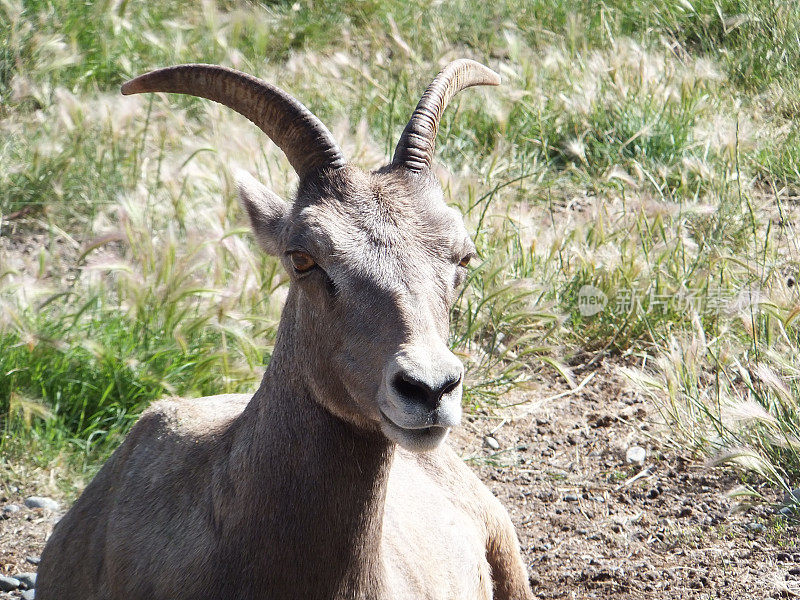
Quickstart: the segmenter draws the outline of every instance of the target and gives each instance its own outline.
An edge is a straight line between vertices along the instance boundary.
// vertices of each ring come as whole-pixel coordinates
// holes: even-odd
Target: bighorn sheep
[[[532,599],[512,522],[501,504],[442,440],[460,420],[463,366],[447,347],[449,309],[475,250],[458,212],[447,206],[430,166],[441,113],[454,94],[468,86],[500,84],[498,74],[475,62],[460,59],[448,65],[427,88],[402,135],[391,164],[368,174],[347,163],[329,131],[311,112],[284,91],[248,75],[215,65],[185,65],[156,70],[125,83],[122,93],[167,92],[190,94],[223,103],[253,121],[281,148],[300,178],[296,199],[289,205],[248,175],[239,180],[240,197],[262,249],[281,258],[291,280],[271,362],[255,395],[160,401],[144,413],[129,435],[56,527],[41,557],[37,600],[234,599]]]

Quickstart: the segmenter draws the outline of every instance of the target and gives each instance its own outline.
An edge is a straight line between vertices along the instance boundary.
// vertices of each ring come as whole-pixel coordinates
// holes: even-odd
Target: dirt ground
[[[613,364],[606,364],[591,372],[576,373],[581,380],[593,376],[579,392],[558,396],[570,389],[562,381],[544,380],[527,393],[529,403],[471,419],[456,437],[456,443],[481,477],[512,513],[537,597],[545,599],[761,599],[800,596],[800,544],[795,527],[777,526],[769,508],[743,510],[726,494],[740,483],[734,476],[719,469],[709,469],[659,444],[652,434],[659,429],[657,414],[651,403],[633,392]],[[626,450],[636,444],[648,452],[642,465],[626,464]],[[499,451],[492,450],[484,439],[488,434],[499,442]]]
[[[800,596],[800,545],[797,527],[777,524],[768,508],[741,510],[725,494],[737,485],[736,478],[720,470],[710,470],[658,444],[651,435],[657,426],[653,408],[629,388],[613,364],[605,364],[591,372],[577,373],[581,379],[592,377],[579,391],[570,391],[562,380],[544,378],[533,388],[507,399],[519,405],[469,416],[463,427],[453,435],[452,442],[508,508],[517,527],[535,594],[541,599],[711,599],[754,600]],[[38,557],[57,514],[23,508],[0,522],[0,575],[36,570],[28,558]],[[38,491],[7,480],[5,489],[21,489],[0,499],[0,507],[12,503],[22,505],[23,498]],[[643,465],[626,464],[626,450],[634,444],[647,449]],[[0,598],[17,598],[18,592],[0,594]],[[499,447],[493,449],[485,437],[490,435]]]

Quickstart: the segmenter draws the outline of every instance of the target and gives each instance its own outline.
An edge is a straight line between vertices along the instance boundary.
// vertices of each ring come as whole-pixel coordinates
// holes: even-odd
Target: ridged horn
[[[500,85],[500,77],[496,72],[477,62],[467,59],[460,59],[450,63],[441,71],[427,88],[405,128],[397,145],[392,163],[416,172],[429,168],[433,157],[435,142],[442,113],[454,95],[465,88],[480,85]]]
[[[121,90],[124,95],[152,92],[162,92],[186,94],[213,100],[238,112],[258,126],[286,155],[290,163],[301,179],[311,171],[325,168],[336,169],[343,167],[346,161],[332,135],[322,122],[301,103],[283,90],[250,75],[225,67],[201,64],[187,64],[159,69],[137,77],[123,84]]]

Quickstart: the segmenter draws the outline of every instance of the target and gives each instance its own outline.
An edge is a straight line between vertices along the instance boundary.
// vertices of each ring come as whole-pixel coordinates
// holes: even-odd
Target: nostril
[[[393,380],[393,386],[399,395],[409,401],[424,404],[438,404],[441,398],[457,389],[461,382],[462,377],[461,374],[448,378],[443,384],[432,387],[406,373],[397,373]]]
[[[398,373],[394,378],[393,385],[397,393],[408,400],[420,403],[426,403],[433,392],[428,386],[404,373]]]
[[[450,393],[456,389],[461,383],[462,377],[461,373],[456,377],[451,378],[442,388],[442,391],[438,395],[439,398]]]

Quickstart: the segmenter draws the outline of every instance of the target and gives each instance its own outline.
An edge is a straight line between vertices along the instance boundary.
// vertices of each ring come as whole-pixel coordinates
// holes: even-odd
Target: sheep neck
[[[242,489],[239,496],[249,504],[242,514],[241,525],[245,529],[238,543],[255,540],[259,547],[252,549],[251,579],[260,590],[273,590],[272,598],[379,598],[385,596],[381,548],[383,512],[394,447],[380,433],[363,431],[330,413],[296,375],[299,353],[306,353],[302,337],[287,319],[293,308],[294,298],[289,295],[272,360],[260,388],[238,423],[245,429],[240,440],[250,444],[237,468],[248,471],[235,476],[250,489]],[[261,528],[261,534],[253,535],[253,526]]]

